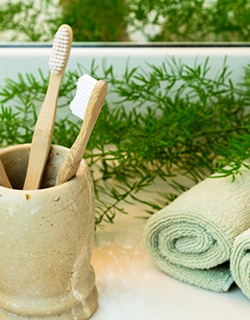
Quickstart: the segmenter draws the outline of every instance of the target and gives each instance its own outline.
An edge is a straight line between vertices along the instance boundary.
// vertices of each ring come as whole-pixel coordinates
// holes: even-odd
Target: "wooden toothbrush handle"
[[[82,159],[90,136],[99,115],[105,99],[107,92],[108,85],[105,81],[99,80],[95,86],[91,94],[87,107],[84,119],[82,124],[81,129],[74,143],[69,151],[64,158],[61,164],[57,175],[56,184],[57,185],[61,184],[69,180],[75,176],[79,167],[80,163]]]
[[[55,120],[57,105],[58,96],[60,85],[62,78],[62,74],[57,75],[55,74],[51,74],[48,88],[45,99],[41,108],[35,127],[31,145],[28,164],[26,176],[23,188],[25,190],[34,190],[39,189],[50,150]]]
[[[0,161],[0,185],[4,187],[11,188],[12,188],[12,187],[7,175],[1,160]]]

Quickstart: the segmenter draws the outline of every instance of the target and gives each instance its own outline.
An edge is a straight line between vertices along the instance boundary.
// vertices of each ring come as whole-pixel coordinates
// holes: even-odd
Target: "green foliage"
[[[5,37],[11,41],[34,41],[32,42],[41,41],[51,41],[58,27],[59,16],[58,7],[53,1],[43,0],[39,0],[34,5],[34,1],[28,0],[24,1],[7,1],[1,4],[0,11],[0,31],[9,31],[8,37]]]
[[[249,18],[250,12],[250,4],[248,0],[241,0],[237,1],[231,0],[218,0],[214,1],[198,0],[171,0],[167,1],[161,0],[152,0],[148,1],[142,0],[131,0],[133,7],[134,16],[138,20],[131,20],[131,22],[136,28],[141,30],[149,41],[239,41],[248,41],[250,36],[250,22]],[[160,31],[153,36],[144,28],[149,24],[160,27]]]
[[[97,78],[100,72],[104,74],[103,78],[109,83],[109,94],[116,94],[117,99],[116,103],[105,104],[89,141],[85,157],[93,173],[97,201],[96,224],[106,221],[113,222],[117,212],[125,213],[123,204],[126,202],[135,205],[143,204],[146,211],[151,214],[171,202],[176,196],[214,171],[224,175],[230,175],[236,180],[242,164],[249,166],[245,161],[250,155],[250,115],[249,111],[250,95],[249,89],[250,73],[250,65],[245,70],[245,76],[241,84],[232,84],[226,62],[217,76],[212,79],[209,75],[210,68],[208,59],[204,64],[198,64],[192,68],[173,59],[167,59],[159,66],[149,65],[149,70],[128,67],[122,78],[116,78],[112,66],[99,70],[94,63],[88,73]],[[2,105],[0,117],[0,142],[2,146],[19,143],[30,142],[35,121],[47,87],[48,79],[40,71],[40,78],[36,79],[30,74],[20,75],[18,81],[6,80],[6,85],[0,89],[0,98]],[[58,116],[55,127],[53,143],[70,147],[78,134],[81,123],[66,111],[67,116]],[[74,95],[76,79],[84,72],[80,66],[75,72],[66,72],[60,93],[59,108],[65,108]],[[166,186],[165,193],[157,192],[158,182]],[[180,182],[179,177],[184,178],[186,183]],[[230,163],[230,169],[224,169]]]
[[[93,42],[98,41],[104,42],[107,41],[118,41],[127,40],[126,30],[127,30],[126,16],[128,15],[128,7],[125,0],[98,0],[94,1],[88,0],[61,0],[60,3],[62,6],[62,21],[63,21],[71,26],[74,32],[74,41],[91,41]]]
[[[18,41],[51,41],[55,32],[60,24],[67,23],[73,27],[75,41],[128,41],[137,30],[148,41],[195,41],[199,42],[214,41],[248,41],[250,37],[250,2],[246,0],[216,0],[212,1],[202,0],[115,0],[98,0],[94,1],[88,0],[40,0],[35,2],[30,0],[21,1],[7,0],[0,7],[0,31],[9,31],[6,39]]]

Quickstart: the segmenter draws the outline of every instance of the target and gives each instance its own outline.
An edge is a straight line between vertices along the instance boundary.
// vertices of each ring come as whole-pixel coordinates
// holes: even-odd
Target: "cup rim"
[[[49,187],[38,189],[29,189],[25,190],[21,189],[14,189],[8,188],[0,185],[0,191],[6,191],[4,192],[11,190],[11,192],[24,193],[35,193],[39,192],[40,193],[44,192],[48,192],[48,190],[55,190],[59,191],[61,189],[67,188],[71,185],[73,186],[77,181],[79,179],[79,175],[83,175],[83,173],[86,177],[86,173],[87,165],[84,159],[82,159],[78,170],[76,176],[71,179],[70,180],[59,185],[56,185]],[[18,144],[0,148],[0,156],[6,152],[4,151],[9,151],[19,149],[23,149],[27,148],[31,146],[31,143],[27,143],[23,144]],[[68,152],[69,148],[67,147],[55,144],[52,144],[51,147],[60,149]]]

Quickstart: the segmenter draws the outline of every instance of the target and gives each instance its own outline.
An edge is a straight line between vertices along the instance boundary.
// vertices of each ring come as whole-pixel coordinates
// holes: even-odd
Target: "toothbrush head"
[[[64,71],[65,68],[67,64],[72,43],[72,31],[71,27],[65,24],[64,24],[59,27],[59,28],[56,33],[53,43],[52,52],[49,61],[49,67],[52,74],[59,74]]]
[[[71,102],[70,104],[70,108],[73,114],[81,119],[83,119],[85,115],[89,100],[92,92],[94,88],[98,81],[89,75],[87,74],[83,74],[78,80],[77,84],[77,88],[75,96]]]

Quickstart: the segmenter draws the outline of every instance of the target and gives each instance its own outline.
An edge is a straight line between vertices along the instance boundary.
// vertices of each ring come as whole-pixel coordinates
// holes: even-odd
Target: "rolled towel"
[[[146,225],[144,232],[144,239],[148,250],[157,266],[166,273],[184,282],[208,289],[218,292],[227,291],[233,282],[229,266],[229,260],[231,253],[234,240],[237,236],[250,227],[250,171],[244,168],[241,175],[237,176],[233,183],[231,177],[207,178],[182,194],[169,205],[150,217]]]
[[[237,237],[236,238],[234,243],[232,252],[230,260],[230,267],[232,275],[235,281],[238,286],[246,296],[250,299],[250,228]],[[250,212],[249,214],[249,220],[250,218]]]

